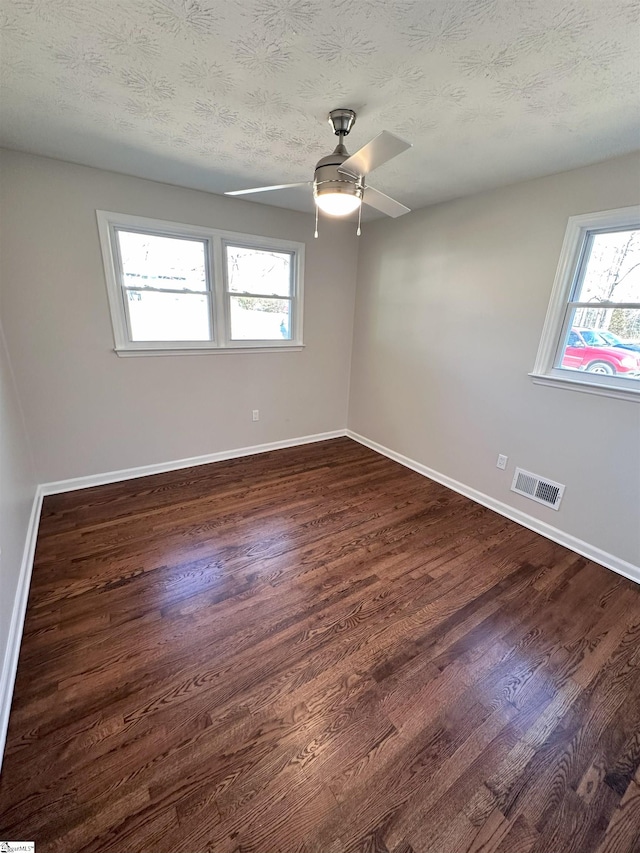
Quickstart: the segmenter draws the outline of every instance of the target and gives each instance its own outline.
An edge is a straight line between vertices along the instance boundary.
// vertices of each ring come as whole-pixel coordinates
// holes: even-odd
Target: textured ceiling
[[[249,186],[311,179],[314,163],[336,144],[325,118],[332,107],[356,108],[359,119],[347,142],[351,152],[384,128],[413,142],[414,148],[381,168],[370,182],[413,208],[482,189],[605,159],[640,147],[640,33],[636,0],[229,0],[2,0],[2,145],[167,182],[217,192]],[[310,211],[310,196],[304,189],[248,197],[255,201]]]

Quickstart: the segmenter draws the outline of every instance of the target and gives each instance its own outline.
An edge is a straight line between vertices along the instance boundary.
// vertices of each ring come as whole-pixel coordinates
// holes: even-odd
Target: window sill
[[[266,353],[299,352],[304,349],[304,344],[294,344],[283,346],[217,347],[207,347],[176,349],[162,348],[150,348],[122,349],[114,348],[114,352],[120,357],[174,356],[195,355],[229,354]]]
[[[640,402],[640,389],[627,389],[617,386],[601,384],[601,385],[575,378],[567,378],[546,374],[530,373],[533,383],[536,384],[563,388],[567,390],[577,391],[602,396],[636,402]]]

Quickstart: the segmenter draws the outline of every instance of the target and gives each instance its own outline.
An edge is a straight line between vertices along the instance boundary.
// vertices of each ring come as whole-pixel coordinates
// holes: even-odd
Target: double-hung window
[[[97,212],[116,351],[120,354],[214,351],[246,349],[276,350],[302,347],[304,244],[102,211]]]
[[[633,207],[572,217],[569,221],[536,362],[532,375],[535,382],[553,384],[604,395],[640,400],[640,208]]]

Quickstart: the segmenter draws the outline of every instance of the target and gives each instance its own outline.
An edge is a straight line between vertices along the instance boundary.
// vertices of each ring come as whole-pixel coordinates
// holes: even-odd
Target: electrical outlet
[[[256,409],[252,411],[252,419],[254,422],[259,421],[259,411],[260,410]]]
[[[498,456],[496,465],[498,468],[503,470],[506,469],[507,463],[509,458],[505,455],[500,454]]]

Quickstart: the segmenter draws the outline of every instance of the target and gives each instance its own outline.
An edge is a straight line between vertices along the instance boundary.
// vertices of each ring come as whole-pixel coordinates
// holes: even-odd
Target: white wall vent
[[[516,468],[511,487],[511,490],[515,492],[554,509],[558,511],[565,487],[565,486],[522,469]]]

